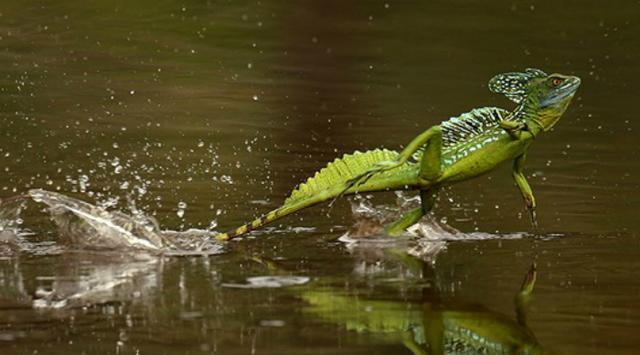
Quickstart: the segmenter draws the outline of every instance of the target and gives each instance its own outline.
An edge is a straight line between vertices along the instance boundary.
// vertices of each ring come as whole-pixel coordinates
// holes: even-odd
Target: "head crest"
[[[499,74],[492,78],[489,82],[489,90],[495,93],[501,93],[511,100],[517,103],[521,103],[524,99],[526,95],[526,86],[534,78],[546,77],[548,75],[539,69],[528,68],[523,72],[514,72]]]

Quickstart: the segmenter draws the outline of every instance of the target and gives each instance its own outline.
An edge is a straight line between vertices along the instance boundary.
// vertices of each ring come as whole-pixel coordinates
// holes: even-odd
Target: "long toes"
[[[365,184],[368,181],[372,178],[375,173],[368,173],[367,175],[363,177],[359,183],[359,185]]]
[[[343,196],[348,190],[359,184],[359,179],[360,181],[361,177],[357,177],[346,181],[344,188],[336,198],[336,199]]]
[[[344,191],[346,191],[354,187],[354,186],[358,186],[364,184],[376,174],[380,172],[383,169],[376,168],[378,169],[373,169],[364,173],[361,174],[351,179],[347,180]]]
[[[357,181],[356,179],[350,179],[352,180],[348,180],[345,184],[345,188],[344,188],[342,193],[343,193],[348,190],[352,188],[352,187],[356,185]]]
[[[362,174],[361,174],[353,178],[348,180],[347,183],[349,187],[352,187],[358,183],[366,174],[366,173]]]
[[[347,190],[354,187],[355,186],[359,185],[362,178],[362,176],[359,176],[355,178],[348,181],[346,190]]]

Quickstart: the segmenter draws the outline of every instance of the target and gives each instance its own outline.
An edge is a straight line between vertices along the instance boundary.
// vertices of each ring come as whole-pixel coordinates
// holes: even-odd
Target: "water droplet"
[[[79,186],[81,192],[86,192],[87,184],[89,180],[89,177],[86,175],[82,175],[78,178],[78,182]]]
[[[183,201],[180,201],[178,204],[178,208],[177,213],[178,217],[182,218],[183,217],[185,213],[185,209],[187,208],[187,203]]]

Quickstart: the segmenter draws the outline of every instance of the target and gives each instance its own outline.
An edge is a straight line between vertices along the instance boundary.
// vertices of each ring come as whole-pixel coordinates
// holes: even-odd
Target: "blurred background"
[[[285,262],[286,268],[356,294],[365,294],[405,304],[422,292],[426,279],[439,283],[446,297],[481,303],[513,319],[513,298],[530,263],[538,262],[539,278],[529,324],[542,346],[558,353],[637,353],[640,341],[634,338],[640,325],[639,240],[640,168],[636,106],[640,76],[640,3],[633,1],[604,2],[597,0],[529,1],[287,1],[23,1],[3,0],[0,11],[0,199],[40,187],[128,213],[136,210],[157,218],[163,228],[182,230],[190,228],[225,230],[278,206],[295,185],[341,154],[379,147],[398,149],[428,127],[479,106],[514,107],[510,101],[488,92],[486,82],[495,74],[532,67],[581,77],[583,84],[560,124],[533,143],[526,171],[538,200],[539,230],[533,233],[507,164],[490,174],[445,190],[438,200],[435,218],[464,232],[531,233],[525,238],[451,243],[438,257],[431,277],[422,275],[414,282],[399,282],[395,266],[381,273],[354,272],[354,265],[379,263],[378,258],[362,260],[335,240],[354,222],[349,202],[309,209],[282,221],[281,226],[256,239],[240,241],[248,249]],[[3,353],[290,353],[411,353],[401,342],[304,313],[305,298],[283,289],[271,292],[222,288],[223,279],[240,280],[269,272],[243,260],[242,253],[229,249],[223,255],[143,264],[143,275],[154,280],[142,299],[135,282],[126,296],[91,302],[94,306],[41,313],[22,301],[49,280],[85,280],[96,272],[130,280],[135,271],[103,271],[104,262],[95,257],[27,253],[2,259],[3,285],[18,285],[22,296],[4,295],[0,304],[0,348]],[[55,240],[56,231],[43,225],[31,238],[43,242]],[[395,203],[392,193],[374,197],[377,203]]]

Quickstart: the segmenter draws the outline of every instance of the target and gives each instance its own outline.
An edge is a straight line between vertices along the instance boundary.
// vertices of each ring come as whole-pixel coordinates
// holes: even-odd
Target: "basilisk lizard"
[[[422,205],[410,211],[397,221],[385,227],[385,231],[391,235],[397,235],[416,222],[433,208],[436,195],[441,187],[478,176],[493,169],[506,160],[513,160],[512,175],[522,195],[534,226],[536,225],[536,201],[523,171],[529,146],[540,133],[550,130],[558,121],[567,108],[581,82],[578,77],[559,74],[548,74],[538,69],[527,69],[523,72],[513,72],[496,75],[489,82],[489,91],[502,94],[518,105],[511,111],[493,107],[477,108],[432,127],[420,134],[400,152],[382,149],[351,153],[335,160],[293,190],[282,206],[253,221],[226,233],[217,234],[216,239],[227,240],[247,233],[266,224],[307,207],[343,196],[363,192],[402,190],[419,190]]]

